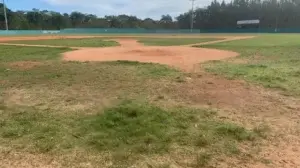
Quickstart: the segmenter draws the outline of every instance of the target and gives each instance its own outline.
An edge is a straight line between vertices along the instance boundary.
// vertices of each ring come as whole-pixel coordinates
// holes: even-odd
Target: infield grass
[[[41,166],[58,164],[64,167],[99,167],[128,167],[146,164],[153,167],[170,166],[170,162],[164,158],[171,159],[185,157],[189,159],[188,167],[200,167],[209,166],[210,162],[223,157],[247,157],[245,152],[241,151],[239,145],[244,142],[256,142],[260,136],[258,129],[251,130],[235,124],[219,119],[216,111],[208,108],[193,108],[177,104],[171,104],[169,100],[165,98],[172,95],[181,95],[180,90],[176,92],[168,92],[172,85],[176,85],[184,76],[183,72],[161,65],[122,61],[102,63],[90,62],[62,62],[58,60],[59,53],[68,49],[0,46],[1,53],[0,74],[1,83],[0,106],[0,158],[4,158],[1,164],[6,166],[10,163],[26,163],[30,162]],[[166,94],[161,96],[163,88]]]
[[[205,47],[214,48],[235,51],[241,53],[240,57],[235,58],[224,61],[215,61],[204,64],[206,69],[211,72],[224,75],[230,78],[238,78],[257,83],[269,88],[275,88],[283,91],[283,94],[289,95],[300,96],[300,47],[300,40],[299,42],[300,35],[283,35],[264,35],[252,39],[233,41],[202,46]]]
[[[102,38],[76,38],[70,39],[66,38],[62,38],[60,39],[56,39],[38,40],[29,40],[11,41],[6,42],[9,43],[20,44],[39,45],[45,45],[56,46],[75,47],[102,47],[117,46],[119,45],[117,42],[110,40]]]
[[[71,50],[67,48],[53,48],[53,49],[38,47],[33,48],[31,47],[22,47],[10,46],[0,45],[0,52],[1,50],[0,57],[0,63],[22,61],[41,61],[54,60],[58,60],[60,57],[60,53],[66,52]]]

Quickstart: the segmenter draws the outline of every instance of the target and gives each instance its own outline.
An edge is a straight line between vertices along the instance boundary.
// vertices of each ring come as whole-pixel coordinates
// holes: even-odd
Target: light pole
[[[191,32],[193,32],[194,22],[194,4],[195,0],[189,0],[192,1],[191,15],[191,23],[190,28]]]
[[[279,3],[277,5],[276,20],[275,31],[276,34],[278,30],[279,18],[279,17],[281,13],[281,7]]]
[[[7,14],[6,9],[5,0],[3,0],[3,4],[4,14],[5,20],[6,30],[8,30],[8,25]]]

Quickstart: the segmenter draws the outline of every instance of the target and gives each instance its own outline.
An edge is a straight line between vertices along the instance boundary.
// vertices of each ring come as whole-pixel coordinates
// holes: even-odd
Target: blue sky
[[[173,16],[177,16],[181,13],[188,11],[191,7],[191,2],[188,0],[5,0],[9,8],[15,10],[29,10],[33,8],[50,10],[61,12],[65,12],[69,13],[73,11],[79,11],[84,13],[88,13],[95,14],[99,16],[112,15],[124,14],[133,15],[143,18],[149,17],[157,19],[164,14],[169,14]],[[196,0],[195,5],[199,7],[207,6],[211,0]]]
[[[74,10],[72,6],[68,6],[52,5],[45,0],[5,0],[7,7],[15,11],[16,10],[30,10],[34,8],[40,9],[43,10],[51,10],[60,12],[65,13],[63,12],[69,13]],[[0,1],[1,3],[1,0]]]

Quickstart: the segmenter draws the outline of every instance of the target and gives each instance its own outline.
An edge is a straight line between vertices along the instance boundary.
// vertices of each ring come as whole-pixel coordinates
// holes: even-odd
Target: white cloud
[[[66,7],[71,7],[74,11],[78,11],[87,13],[91,13],[95,14],[99,16],[124,14],[131,15],[135,15],[139,17],[144,18],[149,17],[157,19],[164,14],[169,14],[174,17],[184,12],[187,12],[191,7],[191,1],[187,0],[42,0],[53,6]],[[207,6],[212,0],[195,0],[195,7],[200,7]]]

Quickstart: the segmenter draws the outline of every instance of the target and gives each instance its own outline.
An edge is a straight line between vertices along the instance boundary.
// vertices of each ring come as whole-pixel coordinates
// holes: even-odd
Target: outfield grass
[[[300,96],[300,57],[299,55],[300,51],[299,47],[300,43],[299,39],[300,35],[264,35],[251,39],[234,41],[214,44],[203,46],[205,47],[236,51],[242,54],[240,55],[242,56],[224,61],[215,61],[205,64],[206,69],[211,72],[225,75],[230,78],[238,78],[257,83],[269,88],[276,88],[282,90],[284,94],[291,95]]]
[[[154,46],[171,46],[184,45],[200,43],[205,42],[213,41],[218,40],[222,40],[219,38],[141,38],[140,37],[139,42],[145,44],[145,45]]]
[[[62,46],[69,47],[102,47],[117,46],[119,45],[117,42],[109,40],[106,40],[102,38],[83,38],[73,39],[63,38],[61,39],[57,39],[39,40],[29,40],[13,41],[9,41],[6,43],[22,44],[41,45]]]
[[[122,61],[102,63],[90,62],[83,63],[77,62],[58,62],[59,53],[68,49],[0,46],[1,51],[6,51],[0,53],[1,62],[0,75],[1,82],[0,107],[0,136],[1,148],[0,153],[1,157],[10,154],[22,154],[22,158],[10,159],[10,162],[18,162],[33,156],[32,160],[38,159],[42,155],[49,156],[64,167],[80,167],[87,163],[92,167],[130,167],[131,165],[148,164],[147,159],[163,160],[163,164],[158,166],[170,166],[168,161],[162,158],[168,157],[189,158],[189,167],[199,167],[208,166],[211,162],[223,157],[246,157],[244,152],[240,150],[239,144],[243,142],[256,142],[260,136],[258,129],[250,130],[235,124],[226,122],[218,119],[216,110],[204,108],[194,108],[169,104],[164,96],[176,95],[180,96],[181,92],[170,92],[163,96],[159,95],[161,88],[169,89],[178,83],[178,79],[182,78],[183,73],[162,65]],[[47,165],[49,161],[39,161]],[[33,63],[37,66],[25,66]]]

